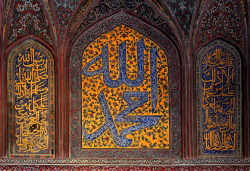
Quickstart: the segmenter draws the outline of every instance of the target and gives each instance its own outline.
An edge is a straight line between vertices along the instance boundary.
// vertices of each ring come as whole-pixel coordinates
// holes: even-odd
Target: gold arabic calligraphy
[[[48,149],[49,139],[48,128],[49,130],[48,99],[48,61],[46,57],[41,53],[35,49],[31,47],[22,52],[16,57],[15,62],[15,81],[14,85],[15,89],[15,103],[16,121],[15,126],[16,146],[17,152],[22,153],[33,153],[42,152]]]
[[[235,87],[236,83],[235,78],[235,60],[230,53],[226,52],[221,48],[218,48],[214,51],[208,53],[205,59],[202,64],[202,101],[203,123],[203,149],[205,153],[220,153],[224,151],[235,151],[235,140],[236,136],[235,131],[235,117],[236,113],[235,106]]]

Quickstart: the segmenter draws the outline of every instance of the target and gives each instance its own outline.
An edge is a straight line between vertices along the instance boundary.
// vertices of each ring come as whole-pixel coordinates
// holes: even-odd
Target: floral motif
[[[50,44],[52,44],[52,42],[47,19],[46,21],[46,16],[44,15],[43,8],[39,1],[35,0],[27,0],[29,1],[21,0],[15,0],[12,19],[11,20],[9,36],[9,40],[8,43],[10,44],[22,37],[32,34],[37,36],[45,41]]]
[[[175,40],[177,40],[176,36],[173,33],[171,29],[164,18],[160,15],[144,0],[129,0],[131,1],[123,0],[113,0],[109,1],[105,0],[100,0],[100,2],[87,13],[81,23],[76,30],[76,31],[73,36],[72,40],[76,38],[78,34],[82,32],[83,30],[97,19],[106,16],[119,9],[126,9],[132,12],[133,13],[138,15],[144,18],[158,26],[164,31],[168,32]]]
[[[176,47],[170,39],[153,27],[135,17],[130,15],[123,11],[106,18],[100,22],[85,31],[77,40],[72,47],[70,58],[70,158],[92,159],[103,158],[113,159],[118,158],[123,160],[126,159],[142,159],[149,158],[156,159],[179,158],[181,149],[181,131],[180,98],[180,67],[179,58]],[[125,25],[152,40],[163,49],[167,56],[169,79],[168,89],[169,93],[169,120],[172,122],[169,125],[169,139],[171,147],[168,150],[167,148],[161,149],[148,148],[147,150],[141,149],[136,150],[132,148],[123,149],[119,148],[102,149],[102,148],[94,149],[96,148],[82,148],[82,136],[78,136],[83,133],[82,125],[83,127],[82,118],[82,99],[82,88],[81,89],[82,83],[83,64],[82,66],[83,58],[83,54],[87,47],[100,36],[121,25]],[[89,53],[96,53],[93,50]],[[133,52],[133,48],[129,49]]]
[[[191,26],[191,22],[193,14],[195,2],[194,0],[168,0],[167,3],[171,9],[171,10],[179,23],[180,27],[181,27],[183,32],[186,39],[188,39],[190,27]]]
[[[205,14],[202,22],[202,26],[200,34],[199,43],[203,43],[214,37],[219,36],[221,36],[227,38],[231,38],[241,46],[242,44],[242,30],[240,24],[240,20],[237,7],[236,1],[230,0],[212,0],[210,3],[206,13]]]
[[[79,2],[79,0],[63,0],[65,1],[59,0],[53,0],[55,7],[58,19],[59,25],[61,32],[62,36],[63,35],[65,30],[66,30],[68,23],[68,22],[70,19],[71,15],[75,9]]]
[[[127,75],[129,80],[135,80],[137,76],[137,43],[142,37],[144,39],[146,47],[144,59],[145,75],[145,79],[141,86],[135,87],[130,87],[123,84],[116,88],[109,88],[103,81],[102,74],[90,77],[86,77],[82,74],[82,119],[86,126],[86,131],[92,133],[99,129],[106,121],[102,109],[98,100],[98,96],[103,90],[113,118],[120,112],[127,108],[128,104],[124,101],[123,96],[124,91],[147,91],[151,92],[150,61],[150,49],[157,45],[153,41],[127,26],[122,25],[102,35],[89,45],[85,50],[83,54],[82,65],[83,67],[97,56],[102,53],[102,47],[108,43],[109,47],[109,56],[110,78],[114,80],[118,79],[119,72],[119,44],[126,41],[127,53]],[[168,81],[168,74],[167,57],[163,51],[163,50],[157,47],[158,52],[161,60],[158,60],[157,65],[158,66],[157,70],[158,104],[153,113],[151,108],[152,98],[150,92],[148,97],[149,101],[142,106],[132,112],[127,116],[146,116],[161,115],[161,119],[157,125],[152,127],[144,128],[127,135],[127,139],[133,139],[133,143],[127,148],[156,148],[165,149],[169,148],[169,104]],[[98,138],[92,141],[87,141],[83,136],[82,143],[82,148],[120,148],[115,143],[109,129]],[[114,122],[119,135],[125,129],[135,125],[135,122]],[[100,60],[89,67],[89,71],[95,71],[103,67],[102,61]],[[135,101],[139,99],[134,99]]]

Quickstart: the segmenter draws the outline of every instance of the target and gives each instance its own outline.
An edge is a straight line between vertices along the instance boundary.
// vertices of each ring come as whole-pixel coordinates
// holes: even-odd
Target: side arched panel
[[[8,135],[9,143],[9,158],[54,158],[55,148],[55,85],[54,62],[53,57],[50,51],[42,45],[33,40],[26,40],[26,41],[17,46],[9,52],[7,73],[8,81],[8,119],[9,131]]]
[[[197,103],[198,125],[198,155],[201,157],[242,157],[242,133],[241,129],[242,117],[242,108],[241,79],[241,62],[240,55],[234,47],[221,40],[217,40],[203,47],[198,54],[196,68],[197,66]]]

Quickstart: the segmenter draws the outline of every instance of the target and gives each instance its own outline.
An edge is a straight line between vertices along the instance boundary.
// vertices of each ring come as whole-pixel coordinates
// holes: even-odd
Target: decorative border
[[[196,165],[213,166],[217,165],[222,166],[222,165],[231,166],[250,166],[250,159],[196,159],[191,160],[179,159],[162,159],[164,160],[156,159],[155,160],[149,159],[143,159],[139,160],[129,159],[60,159],[7,159],[0,159],[0,164],[5,165],[38,165],[36,164],[43,165],[76,165],[82,166],[87,165],[113,165],[120,166],[124,165],[128,165],[155,166],[185,166],[189,165],[192,166]]]
[[[105,19],[91,27],[87,30],[83,32],[73,45],[70,57],[70,123],[70,158],[86,158],[104,159],[95,163],[102,163],[106,160],[104,158],[113,159],[119,158],[122,159],[143,159],[147,158],[156,159],[179,158],[181,157],[181,102],[180,90],[181,92],[180,83],[181,83],[180,76],[180,65],[178,52],[174,44],[163,34],[151,26],[136,18],[122,11]],[[83,52],[87,45],[93,41],[102,34],[109,30],[110,30],[122,24],[126,25],[131,28],[138,31],[155,42],[164,50],[165,54],[168,54],[169,77],[170,103],[170,118],[171,146],[170,150],[150,150],[146,149],[140,150],[128,149],[82,149],[81,146],[81,100],[81,61]]]
[[[242,157],[242,128],[241,124],[242,116],[242,103],[241,82],[241,61],[239,52],[233,46],[222,40],[216,40],[206,45],[199,52],[197,56],[196,71],[196,82],[197,104],[197,136],[198,152],[198,156],[199,158],[208,157],[238,157],[238,158]],[[202,86],[201,84],[202,82],[200,74],[202,71],[202,62],[204,58],[205,54],[206,54],[212,49],[216,47],[217,46],[219,46],[224,48],[228,50],[233,54],[236,59],[236,90],[237,88],[236,95],[237,98],[236,103],[237,103],[236,108],[236,125],[236,137],[237,135],[236,155],[234,154],[216,155],[218,154],[208,154],[204,155],[202,146],[203,142],[201,135],[202,133],[202,111],[201,113],[202,97],[201,93],[202,91]]]
[[[0,171],[3,170],[14,171],[18,170],[20,171],[24,171],[28,170],[29,171],[48,170],[52,170],[56,171],[60,170],[82,170],[86,171],[89,170],[116,171],[132,171],[130,170],[137,171],[146,171],[150,170],[159,171],[168,171],[183,170],[187,171],[192,170],[200,170],[204,171],[217,170],[229,170],[227,171],[236,170],[249,170],[250,168],[250,167],[244,166],[170,166],[166,167],[140,166],[0,166]]]
[[[33,40],[29,39],[21,43],[17,46],[12,49],[8,56],[8,64],[7,69],[8,73],[7,77],[8,83],[7,81],[8,92],[8,121],[9,125],[8,130],[8,145],[9,147],[8,152],[9,158],[12,154],[14,158],[46,158],[51,159],[49,158],[54,158],[55,150],[55,105],[54,107],[55,99],[55,84],[54,80],[55,78],[53,57],[49,50],[37,42]],[[13,61],[17,54],[27,48],[33,46],[35,47],[47,55],[49,63],[49,87],[50,85],[49,93],[50,99],[49,97],[50,123],[50,128],[49,126],[50,134],[50,152],[47,154],[38,154],[40,153],[32,154],[15,154],[14,151],[15,137],[13,136],[14,134],[14,125],[15,121],[14,114],[14,109],[13,104],[14,104],[13,76],[12,69],[13,71]]]

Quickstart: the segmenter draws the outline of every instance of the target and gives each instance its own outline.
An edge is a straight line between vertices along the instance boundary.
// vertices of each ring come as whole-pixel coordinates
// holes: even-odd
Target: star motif
[[[186,8],[184,5],[185,2],[180,2],[179,5],[180,5],[180,9],[183,10]]]

